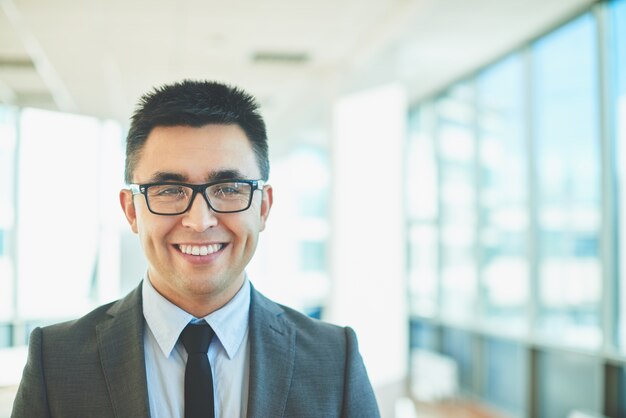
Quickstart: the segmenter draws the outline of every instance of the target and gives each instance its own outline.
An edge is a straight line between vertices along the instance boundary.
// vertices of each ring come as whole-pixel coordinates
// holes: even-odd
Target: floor
[[[415,403],[416,417],[419,418],[489,418],[506,418],[489,410],[483,406],[476,403],[468,402],[456,401],[454,402],[445,402],[434,404],[423,404]]]

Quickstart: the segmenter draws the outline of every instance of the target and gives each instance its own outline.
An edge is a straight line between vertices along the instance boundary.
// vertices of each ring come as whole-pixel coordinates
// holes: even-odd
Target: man
[[[259,233],[264,229],[273,201],[272,187],[267,183],[269,170],[266,130],[254,99],[243,91],[218,83],[186,81],[158,88],[143,96],[133,117],[127,140],[125,179],[130,188],[120,191],[120,202],[131,229],[138,235],[148,262],[147,278],[125,298],[96,309],[79,320],[33,330],[30,339],[28,360],[13,408],[12,417],[261,417],[378,417],[378,409],[352,330],[315,321],[265,298],[250,283],[244,271],[255,251]]]

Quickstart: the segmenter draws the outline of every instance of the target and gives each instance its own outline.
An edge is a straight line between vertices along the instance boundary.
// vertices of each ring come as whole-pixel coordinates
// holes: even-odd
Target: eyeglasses
[[[265,184],[264,180],[229,180],[212,182],[204,184],[194,184],[165,182],[142,184],[129,184],[130,189],[133,195],[144,194],[148,208],[153,214],[162,215],[179,215],[188,211],[198,193],[202,194],[209,207],[216,213],[231,213],[245,211],[250,207],[254,190],[262,190]]]

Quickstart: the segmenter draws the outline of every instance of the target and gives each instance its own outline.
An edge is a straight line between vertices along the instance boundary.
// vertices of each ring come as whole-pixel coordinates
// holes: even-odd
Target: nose
[[[218,221],[215,213],[210,208],[207,202],[199,192],[194,198],[191,206],[187,212],[183,214],[182,224],[186,227],[190,228],[198,232],[202,232],[217,225]]]

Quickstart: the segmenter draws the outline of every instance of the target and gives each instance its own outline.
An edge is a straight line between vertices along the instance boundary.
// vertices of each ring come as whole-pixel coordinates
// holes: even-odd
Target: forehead
[[[136,181],[144,182],[150,181],[160,173],[171,173],[190,181],[197,182],[206,181],[213,173],[228,171],[237,172],[246,178],[259,178],[260,173],[251,144],[244,131],[237,125],[218,125],[213,124],[200,127],[179,126],[154,128],[149,135],[139,156],[134,176]]]

